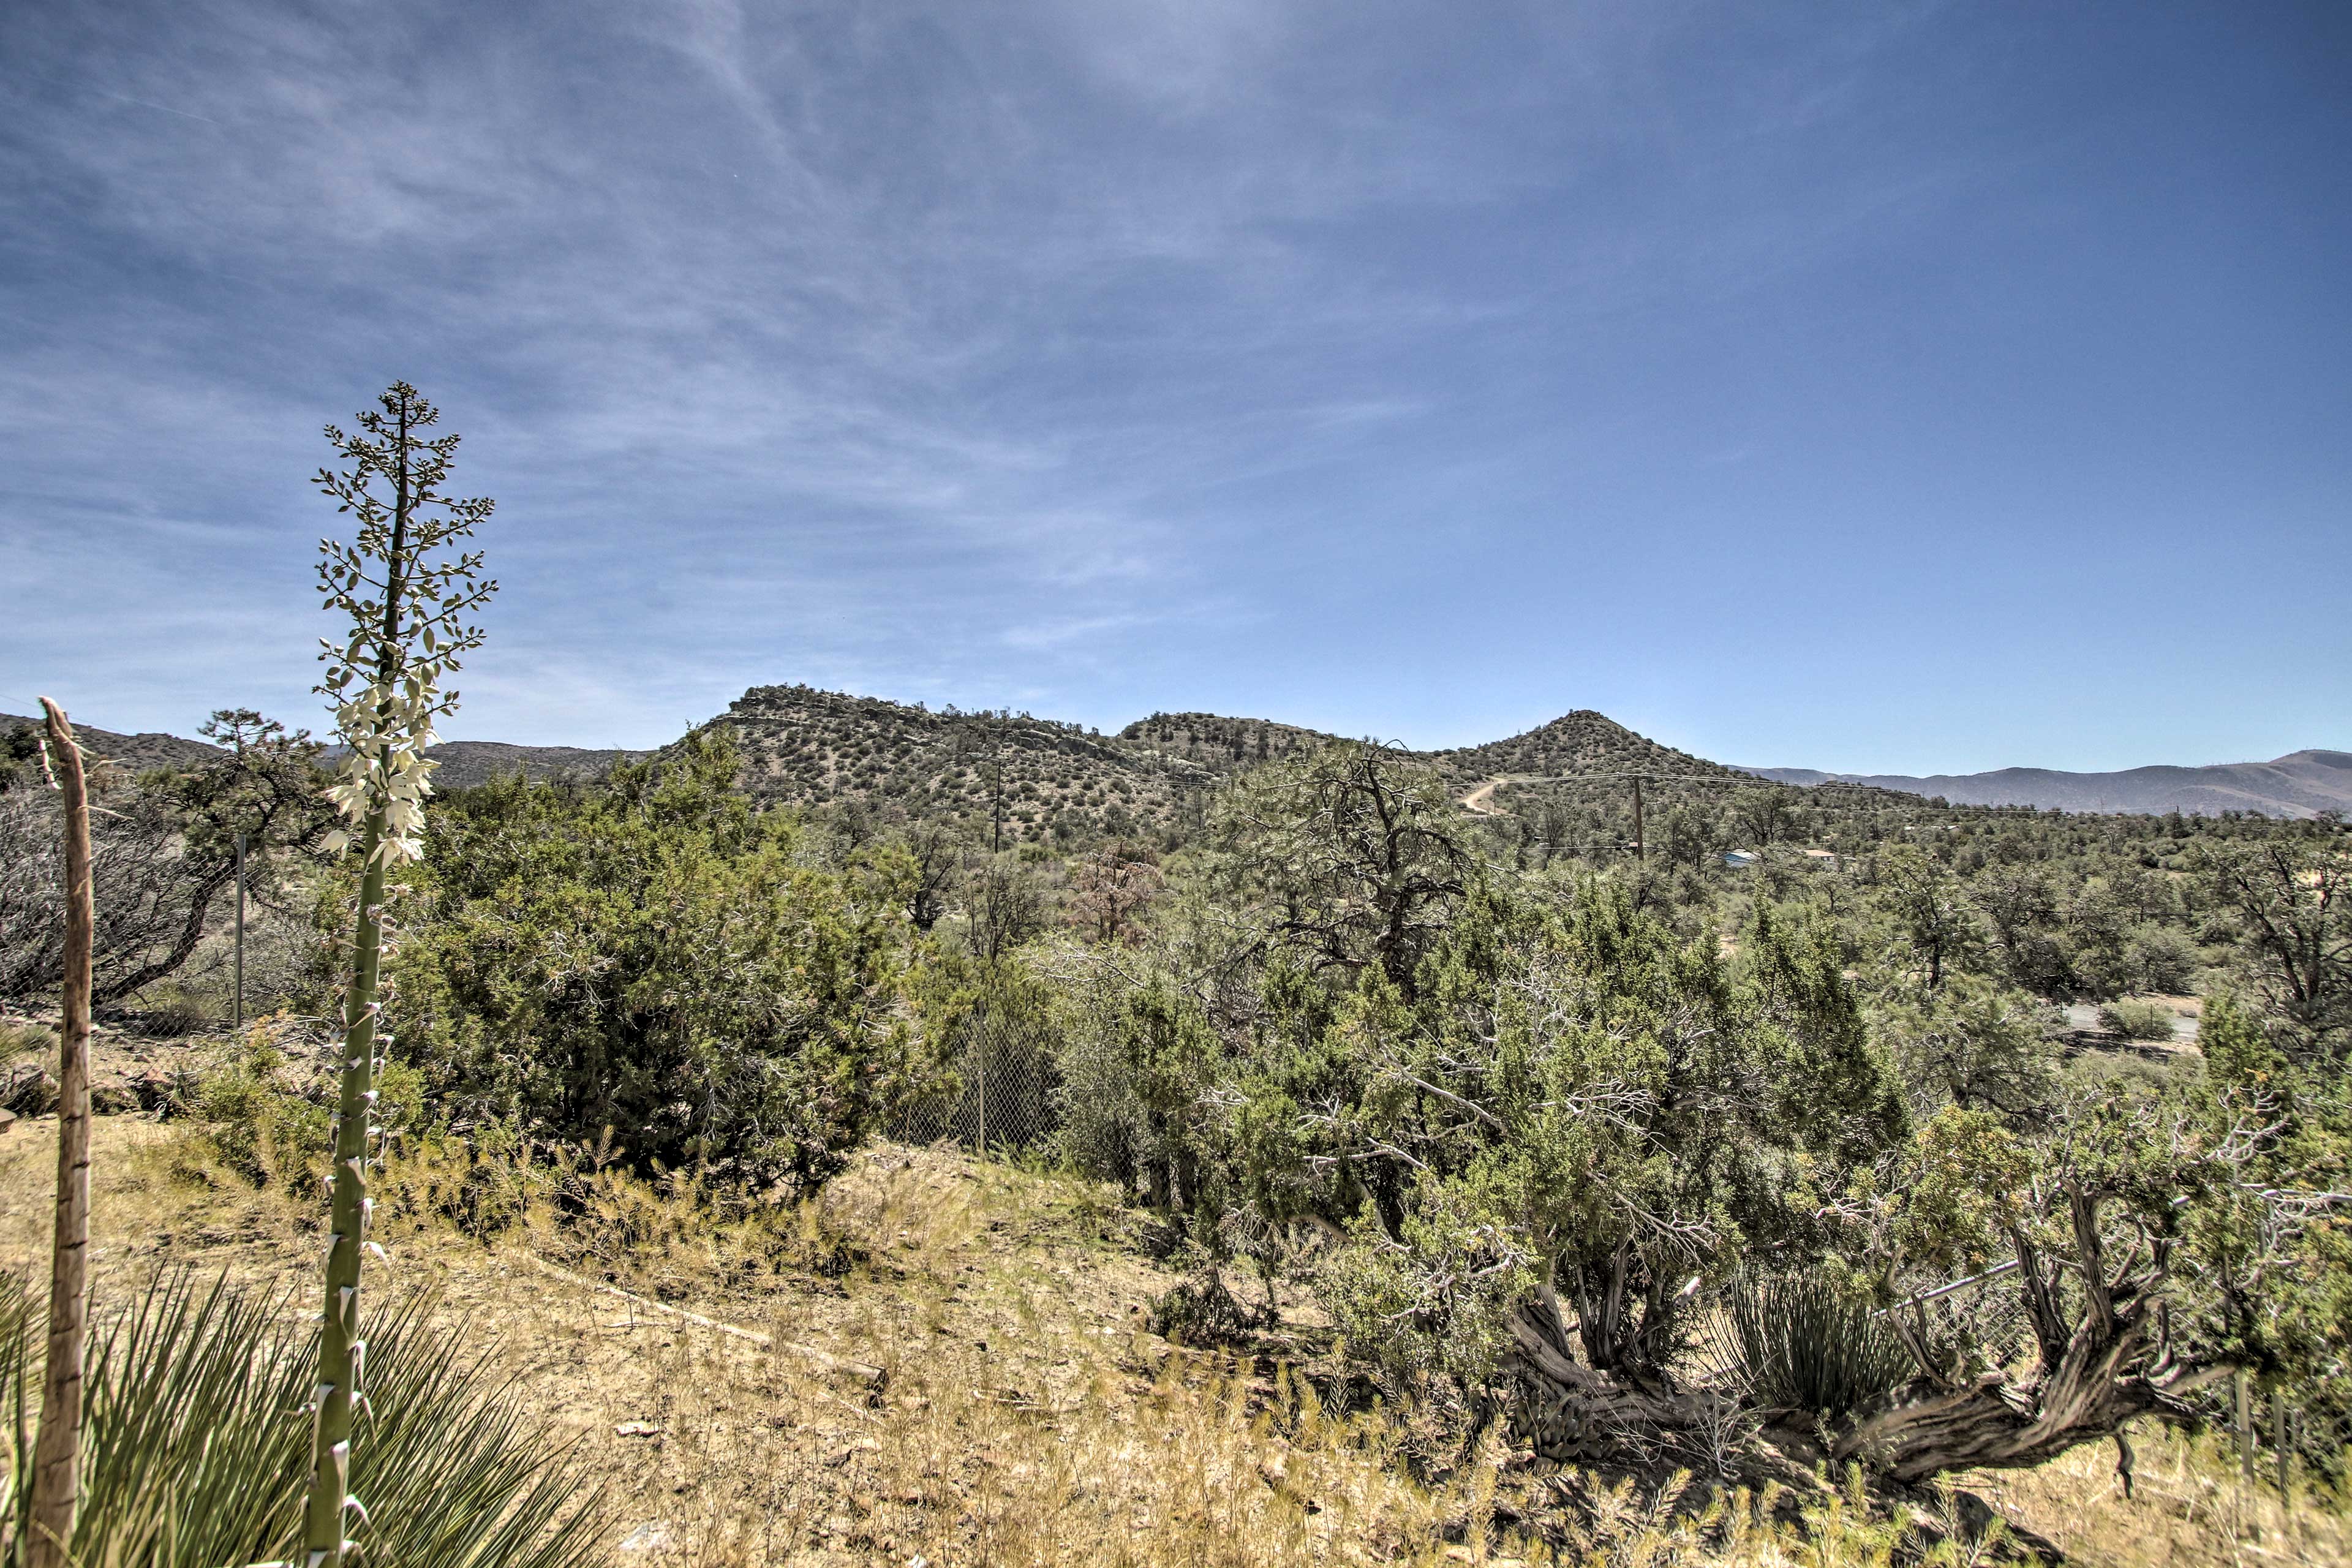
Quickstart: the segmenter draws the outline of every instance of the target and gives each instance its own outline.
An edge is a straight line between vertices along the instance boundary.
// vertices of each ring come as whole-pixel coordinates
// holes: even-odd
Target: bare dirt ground
[[[1505,780],[1498,777],[1489,779],[1475,786],[1461,798],[1460,804],[1465,809],[1478,815],[1508,815],[1500,812],[1492,803],[1494,793]]]

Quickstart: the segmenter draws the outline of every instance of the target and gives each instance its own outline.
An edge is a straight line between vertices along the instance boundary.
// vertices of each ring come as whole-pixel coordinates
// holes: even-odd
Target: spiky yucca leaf
[[[156,1275],[131,1301],[99,1317],[90,1363],[83,1500],[74,1541],[75,1561],[100,1568],[201,1568],[296,1558],[310,1431],[300,1412],[316,1363],[315,1331],[289,1328],[290,1293],[171,1273]],[[370,1520],[357,1536],[380,1568],[578,1568],[600,1559],[605,1520],[601,1499],[570,1467],[566,1453],[462,1334],[427,1322],[428,1298],[413,1293],[369,1313],[370,1410],[352,1481]],[[16,1408],[29,1377],[40,1323],[18,1281],[0,1279],[0,1414]],[[22,1488],[3,1500],[13,1542],[0,1551],[0,1563],[13,1568],[24,1522]]]
[[[11,1568],[19,1559],[18,1539],[30,1481],[32,1459],[32,1410],[27,1403],[34,1329],[29,1294],[22,1278],[0,1274],[0,1563]]]
[[[1738,1277],[1726,1289],[1706,1337],[1714,1361],[1762,1407],[1835,1414],[1849,1413],[1908,1382],[1918,1371],[1903,1342],[1862,1303],[1817,1276],[1750,1274]]]

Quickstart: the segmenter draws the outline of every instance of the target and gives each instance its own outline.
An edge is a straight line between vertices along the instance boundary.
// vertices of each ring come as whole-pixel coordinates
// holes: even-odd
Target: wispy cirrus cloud
[[[505,584],[462,729],[519,741],[655,742],[757,680],[804,679],[940,701],[1024,699],[1110,723],[1153,706],[1243,705],[1439,739],[1649,688],[1614,652],[1678,606],[1648,548],[1777,582],[1770,537],[1856,538],[1889,481],[1853,475],[1824,503],[1816,489],[1913,403],[1967,437],[1948,461],[1969,475],[2007,416],[1948,374],[2008,340],[1941,268],[1986,222],[2036,223],[2040,163],[2101,133],[2000,82],[2016,50],[1934,5],[1827,24],[1696,5],[1494,6],[1471,18],[1321,0],[1057,0],[1053,4],[420,4],[386,14],[251,0],[18,10],[0,23],[0,198],[16,216],[0,250],[0,574],[96,586],[109,608],[102,648],[66,598],[14,599],[0,624],[0,679],[70,685],[100,723],[185,728],[217,701],[305,710],[314,616],[303,552],[331,521],[303,483],[326,453],[317,433],[396,374],[421,384],[467,437],[460,476],[502,502],[486,542]],[[1944,289],[1907,314],[1884,303],[1890,276]]]

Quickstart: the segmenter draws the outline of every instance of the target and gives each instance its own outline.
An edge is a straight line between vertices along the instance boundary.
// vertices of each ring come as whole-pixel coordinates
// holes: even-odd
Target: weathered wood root
[[[2024,1468],[2039,1465],[2085,1443],[2115,1437],[2136,1417],[2186,1418],[2185,1394],[2228,1373],[2227,1366],[2176,1364],[2158,1342],[2155,1318],[2142,1300],[2122,1312],[2084,1319],[2062,1340],[2053,1332],[2045,1339],[2045,1372],[2022,1384],[1994,1370],[1956,1387],[1917,1383],[1848,1425],[1832,1445],[1834,1460],[1856,1460],[1901,1482],[1918,1483],[1948,1472],[1976,1468]]]
[[[1633,1458],[1664,1439],[1702,1426],[1709,1411],[1704,1395],[1646,1390],[1572,1361],[1556,1307],[1541,1300],[1523,1304],[1507,1322],[1515,1345],[1510,1360],[1520,1397],[1511,1417],[1514,1432],[1543,1458],[1561,1462]]]

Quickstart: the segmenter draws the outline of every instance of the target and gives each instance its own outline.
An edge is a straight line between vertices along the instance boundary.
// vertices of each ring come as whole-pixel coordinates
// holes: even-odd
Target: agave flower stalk
[[[480,580],[480,552],[440,555],[492,512],[489,499],[453,499],[441,494],[459,437],[421,438],[439,412],[403,382],[361,415],[356,436],[328,426],[325,435],[351,468],[320,470],[314,482],[359,524],[352,542],[321,540],[318,576],[326,608],[342,613],[352,629],[345,642],[321,641],[326,675],[318,689],[332,702],[346,755],[329,795],[345,821],[323,844],[331,853],[356,847],[362,857],[343,1015],[341,1087],[335,1119],[320,1354],[313,1401],[313,1458],[304,1523],[306,1568],[342,1568],[348,1520],[365,1513],[348,1490],[354,1415],[364,1404],[365,1344],[360,1334],[360,1287],[370,1212],[367,1185],[376,1093],[383,970],[396,934],[387,911],[393,869],[419,857],[436,721],[455,710],[458,695],[442,683],[482,637],[467,618],[496,592],[496,582]]]

